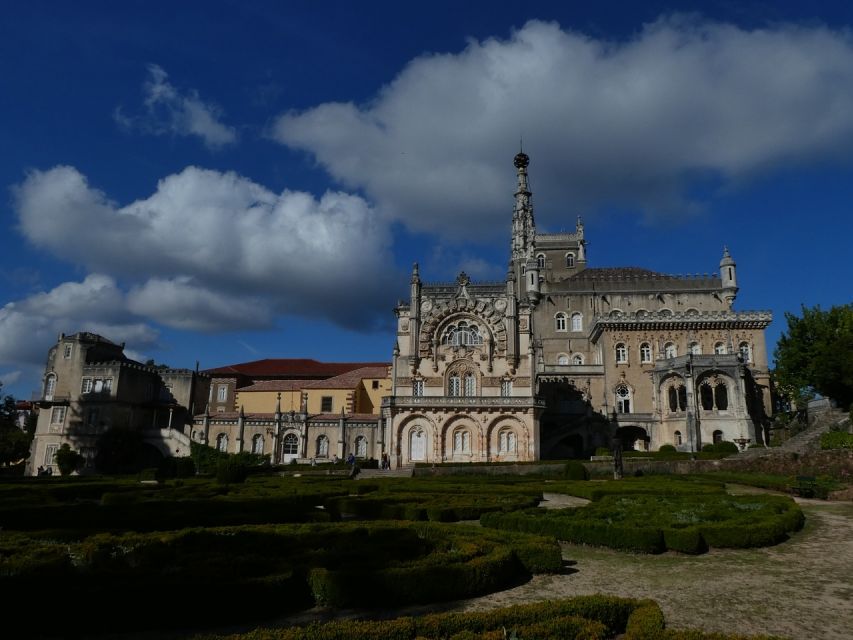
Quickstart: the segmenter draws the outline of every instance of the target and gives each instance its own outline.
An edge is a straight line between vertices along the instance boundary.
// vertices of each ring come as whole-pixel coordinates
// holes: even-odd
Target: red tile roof
[[[348,413],[344,416],[347,421],[378,421],[381,417],[375,414],[361,413]],[[240,416],[239,412],[222,412],[209,414],[210,421],[223,420],[236,422]],[[313,414],[308,417],[309,422],[314,420],[321,421],[336,421],[340,419],[340,413],[328,413],[326,414]],[[245,420],[273,420],[275,415],[274,413],[245,413]],[[199,421],[205,418],[204,414],[199,414],[193,417]]]
[[[354,389],[364,379],[381,379],[390,377],[387,364],[379,367],[375,366],[367,366],[324,380],[315,381],[310,383],[305,386],[306,389]]]
[[[343,374],[356,369],[367,367],[387,367],[391,363],[383,362],[346,362],[330,363],[320,362],[313,359],[263,359],[255,361],[231,365],[205,370],[209,375],[242,375],[250,377],[283,379],[288,378],[327,378]]]
[[[316,380],[292,379],[287,380],[262,380],[246,386],[235,389],[238,393],[245,392],[272,391],[299,391],[304,387],[316,382]]]

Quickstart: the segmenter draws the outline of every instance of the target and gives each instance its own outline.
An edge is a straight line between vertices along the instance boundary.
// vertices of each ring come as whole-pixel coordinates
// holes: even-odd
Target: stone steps
[[[394,478],[409,477],[413,477],[414,467],[402,467],[395,469],[388,470],[372,469],[362,469],[356,479]]]

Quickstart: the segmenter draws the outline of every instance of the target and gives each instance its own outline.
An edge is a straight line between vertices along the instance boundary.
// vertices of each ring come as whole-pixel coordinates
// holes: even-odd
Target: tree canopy
[[[802,318],[786,312],[788,327],[780,338],[775,351],[777,385],[780,391],[795,400],[803,401],[818,394],[835,400],[840,407],[847,409],[853,404],[853,303],[822,311],[819,306],[812,308],[802,307]]]
[[[21,430],[16,423],[17,413],[15,398],[7,394],[0,403],[0,464],[6,465],[28,457],[32,436],[31,432]]]

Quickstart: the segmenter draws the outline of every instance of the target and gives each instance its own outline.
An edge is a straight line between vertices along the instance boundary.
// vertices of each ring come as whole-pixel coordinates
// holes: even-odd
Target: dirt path
[[[604,593],[627,597],[649,597],[659,602],[671,628],[698,627],[709,631],[776,634],[796,639],[849,640],[853,635],[853,504],[802,500],[801,505],[807,517],[806,527],[785,543],[769,548],[750,550],[714,550],[698,557],[669,553],[656,556],[634,554],[569,544],[563,544],[563,555],[569,566],[563,575],[538,576],[525,585],[506,591],[457,603],[456,610],[476,610],[584,594]]]

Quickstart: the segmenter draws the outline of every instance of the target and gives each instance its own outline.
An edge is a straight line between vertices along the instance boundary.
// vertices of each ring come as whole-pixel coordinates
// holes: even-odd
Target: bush
[[[564,468],[564,477],[570,480],[589,480],[589,472],[585,466],[580,461],[568,461]]]
[[[56,463],[61,475],[65,476],[69,475],[80,467],[84,461],[83,456],[76,451],[71,449],[69,443],[64,443],[56,453],[55,458]]]
[[[221,484],[243,483],[249,475],[249,465],[244,461],[234,456],[230,456],[225,459],[218,462],[216,470],[216,481]]]
[[[715,445],[711,443],[707,443],[702,446],[702,447],[701,451],[706,452],[714,452],[715,450]]]
[[[831,431],[821,435],[820,444],[822,450],[845,449],[853,449],[853,434],[840,431]]]
[[[661,446],[660,446],[658,450],[660,452],[676,452],[677,450],[675,446],[671,444],[665,444]]]
[[[595,451],[595,456],[608,456],[612,455],[612,453],[610,449],[606,447],[598,447]]]
[[[734,442],[728,441],[721,441],[714,444],[713,447],[713,451],[719,453],[739,453],[739,448]]]

